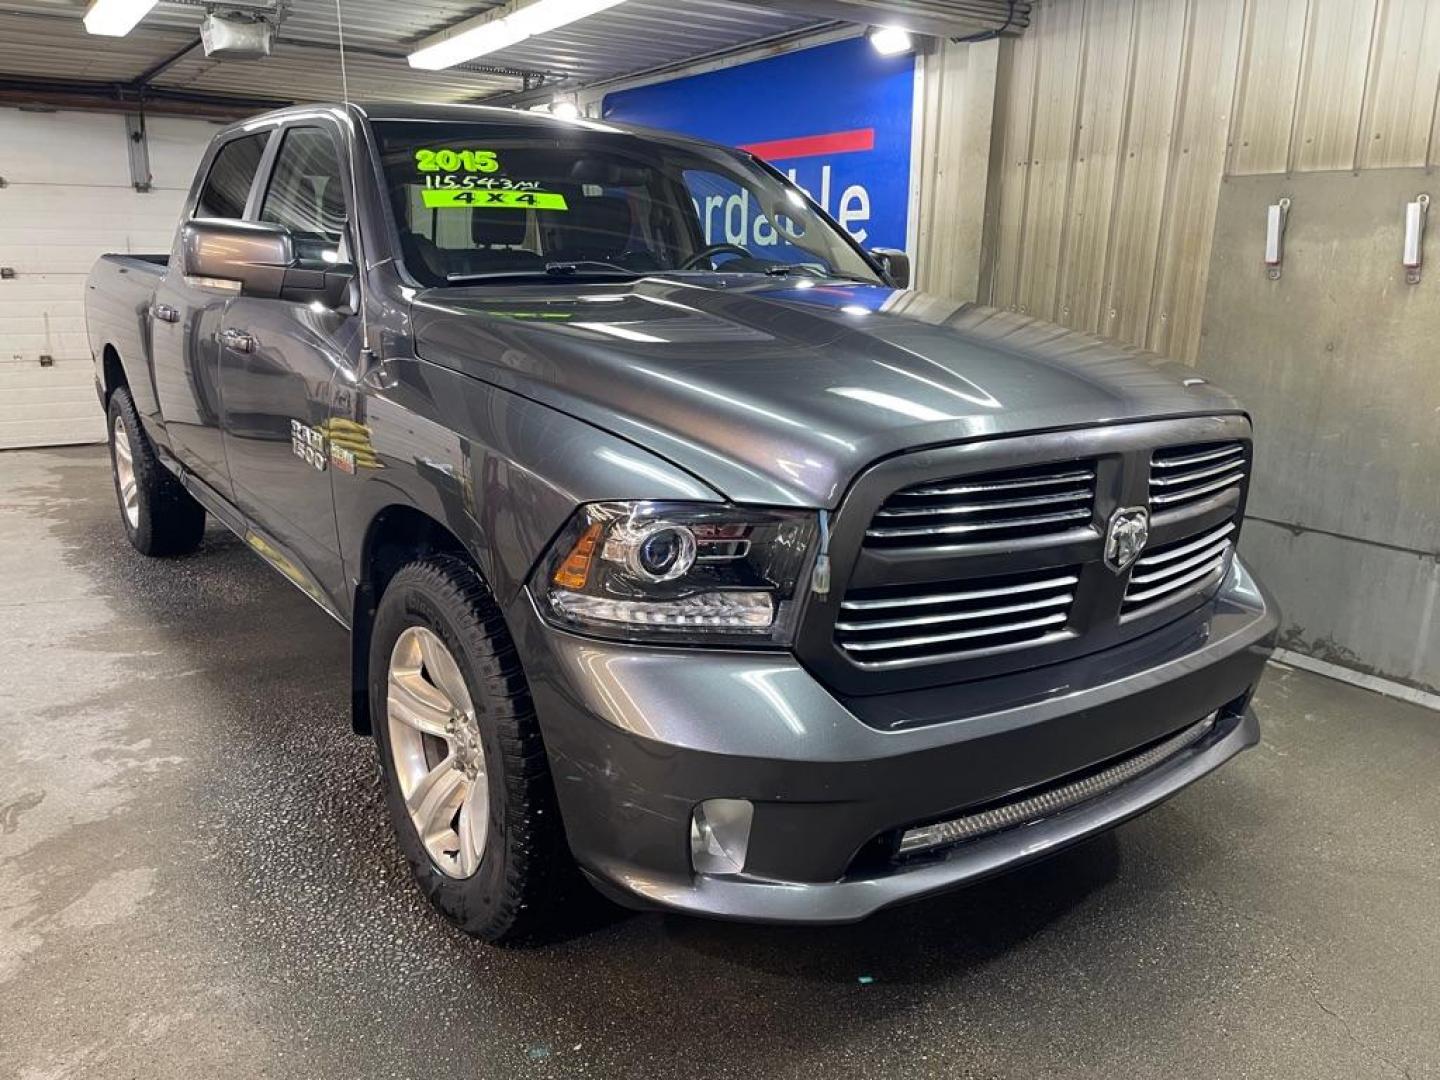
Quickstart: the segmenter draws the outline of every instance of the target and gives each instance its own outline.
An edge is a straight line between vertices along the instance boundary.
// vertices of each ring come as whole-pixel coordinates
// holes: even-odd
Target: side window
[[[338,248],[341,244],[347,213],[339,159],[335,143],[327,131],[319,128],[302,127],[291,129],[285,133],[260,210],[260,220],[284,226],[293,234],[302,257],[306,247]]]
[[[270,133],[266,131],[235,139],[224,144],[216,155],[198,200],[195,213],[195,217],[239,219],[243,217],[247,199]]]
[[[784,215],[772,216],[761,206],[755,193],[728,176],[704,170],[685,170],[683,179],[692,201],[705,244],[731,244],[747,248],[754,256],[779,262],[797,263],[817,261],[815,254],[791,241],[803,239],[803,230],[799,223]]]

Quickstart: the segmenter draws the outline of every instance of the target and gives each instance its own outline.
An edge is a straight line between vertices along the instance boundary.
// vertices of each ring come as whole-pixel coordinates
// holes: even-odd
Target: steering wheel
[[[744,248],[734,244],[726,243],[718,243],[705,246],[683,262],[677,269],[682,271],[696,268],[698,263],[717,254],[730,253],[746,258],[752,257],[751,252]]]

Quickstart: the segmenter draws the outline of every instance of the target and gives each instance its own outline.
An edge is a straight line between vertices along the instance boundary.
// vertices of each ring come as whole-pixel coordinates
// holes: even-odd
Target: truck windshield
[[[406,270],[424,285],[439,286],[561,273],[567,276],[715,272],[841,278],[879,283],[876,273],[840,231],[812,208],[799,189],[735,152],[703,146],[656,141],[595,125],[528,126],[464,122],[376,121],[374,125]]]

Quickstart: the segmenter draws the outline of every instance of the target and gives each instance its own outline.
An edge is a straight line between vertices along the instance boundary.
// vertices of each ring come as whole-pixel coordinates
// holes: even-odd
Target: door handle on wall
[[[1268,206],[1264,258],[1267,275],[1272,281],[1280,279],[1283,260],[1284,235],[1291,201],[1287,196]]]
[[[163,304],[155,304],[152,308],[152,313],[157,320],[169,323],[175,323],[179,321],[179,313],[177,309],[169,305]]]
[[[249,334],[240,330],[227,328],[220,331],[219,338],[222,345],[240,352],[249,353],[254,352],[256,343],[254,338]]]
[[[1406,272],[1406,279],[1409,284],[1417,284],[1420,279],[1420,272],[1423,259],[1422,245],[1429,202],[1429,194],[1421,194],[1406,205],[1402,259],[1402,265]]]

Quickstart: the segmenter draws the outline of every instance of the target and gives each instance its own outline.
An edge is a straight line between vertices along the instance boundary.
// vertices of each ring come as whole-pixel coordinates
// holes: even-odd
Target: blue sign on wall
[[[914,56],[882,57],[861,37],[712,72],[609,94],[602,101],[603,117],[677,131],[747,149],[788,174],[865,246],[907,247],[914,75]]]

